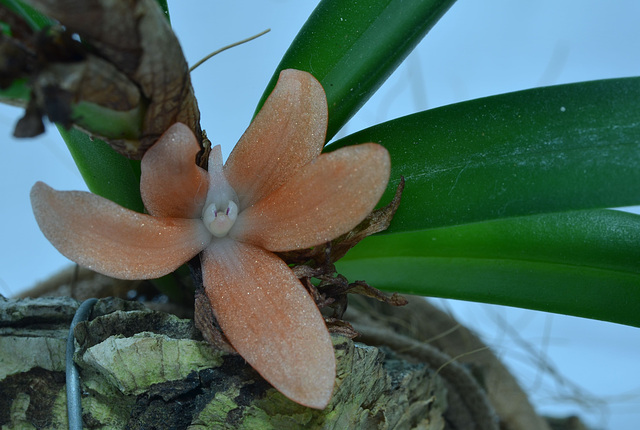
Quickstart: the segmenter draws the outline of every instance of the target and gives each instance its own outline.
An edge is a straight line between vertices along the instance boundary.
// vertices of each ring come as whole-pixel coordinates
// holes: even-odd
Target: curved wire
[[[92,298],[84,301],[77,310],[71,323],[68,336],[66,348],[66,384],[67,404],[68,422],[70,430],[82,430],[83,426],[82,416],[81,395],[80,378],[78,369],[73,361],[73,357],[75,350],[75,340],[74,331],[75,327],[79,322],[87,320],[95,303],[98,299]]]

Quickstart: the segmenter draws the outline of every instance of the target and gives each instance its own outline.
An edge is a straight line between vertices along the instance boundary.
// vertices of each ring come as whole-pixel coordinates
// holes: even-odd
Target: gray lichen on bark
[[[323,411],[308,409],[288,400],[268,384],[237,355],[215,351],[201,339],[191,320],[182,320],[173,315],[146,309],[143,305],[115,299],[105,299],[97,303],[90,321],[78,324],[75,332],[77,341],[75,360],[81,370],[83,394],[82,403],[85,428],[214,428],[308,428],[331,429],[354,428],[443,429],[442,413],[446,407],[443,382],[424,364],[410,363],[397,357],[392,351],[360,344],[341,336],[333,337],[338,366],[335,391],[330,405]],[[31,300],[1,300],[0,305],[1,336],[0,363],[0,425],[10,428],[64,428],[66,424],[63,358],[67,328],[79,303],[69,297]],[[21,366],[17,366],[13,357],[23,357]],[[41,354],[40,358],[25,358]]]

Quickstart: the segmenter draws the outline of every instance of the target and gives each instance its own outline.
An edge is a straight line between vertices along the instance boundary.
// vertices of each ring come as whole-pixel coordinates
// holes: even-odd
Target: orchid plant
[[[331,398],[335,376],[335,361],[332,343],[323,318],[312,298],[290,268],[272,252],[307,248],[327,242],[351,230],[371,212],[385,189],[389,178],[390,161],[387,151],[375,143],[363,144],[320,155],[324,143],[327,120],[326,99],[321,85],[307,72],[284,70],[273,92],[223,166],[220,146],[213,147],[209,156],[207,172],[195,164],[200,147],[191,130],[181,122],[171,126],[145,154],[142,160],[141,194],[148,215],[135,212],[97,195],[84,192],[57,192],[41,182],[32,188],[31,198],[37,222],[45,235],[58,250],[70,259],[97,272],[121,279],[149,279],[164,276],[200,253],[204,288],[217,321],[229,342],[263,377],[286,396],[303,405],[323,409]]]
[[[200,139],[198,126],[172,125],[143,156],[140,189],[130,161],[114,154],[110,146],[97,144],[76,130],[63,132],[92,191],[142,212],[142,201],[150,215],[134,214],[95,196],[56,193],[42,184],[33,188],[34,209],[45,233],[61,250],[79,261],[114,275],[151,277],[166,273],[196,254],[201,253],[207,295],[232,345],[281,391],[303,404],[322,408],[330,395],[332,360],[323,321],[296,282],[271,252],[317,245],[349,230],[369,212],[380,198],[389,199],[401,177],[407,178],[403,202],[387,232],[365,239],[336,264],[340,273],[354,279],[366,276],[368,282],[384,290],[517,306],[640,326],[640,216],[602,208],[640,204],[637,186],[640,181],[640,78],[604,80],[536,89],[465,102],[414,114],[366,129],[330,143],[318,157],[322,148],[377,89],[455,1],[451,0],[373,0],[360,3],[322,0],[278,66],[258,108],[259,114],[223,168],[218,150],[213,149],[207,174],[192,163]],[[226,257],[235,255],[239,261],[260,260],[266,270],[250,276],[267,284],[278,278],[296,298],[291,303],[297,324],[307,321],[320,340],[310,347],[323,349],[314,366],[325,367],[315,394],[282,376],[267,356],[267,345],[257,348],[262,356],[256,359],[244,323],[233,319],[243,302],[229,288],[247,288],[248,270]],[[128,253],[126,265],[114,250],[98,247],[95,256],[86,255],[92,247],[78,246],[95,240],[69,225],[77,218],[88,226],[99,220],[115,227],[100,234],[123,238],[132,246],[145,233],[149,243],[157,243],[158,230],[177,239],[171,249]],[[290,117],[287,105],[303,94],[306,116],[290,122],[293,139],[277,139],[278,122]],[[113,130],[96,134],[108,138],[131,134],[139,116],[123,125],[120,116],[109,116]],[[64,201],[82,201],[82,207],[98,208],[80,215],[71,213]],[[7,97],[25,99],[24,82],[17,82],[6,91]],[[176,184],[158,172],[188,170]],[[116,233],[114,216],[128,226],[130,234]],[[357,174],[336,173],[339,164],[359,169]],[[307,205],[299,214],[285,211],[299,201]],[[125,185],[109,186],[113,177],[130,178]],[[282,151],[282,168],[267,163]],[[160,136],[155,131],[141,134],[150,142]],[[253,323],[252,334],[269,331]],[[293,82],[303,82],[304,91],[292,89]],[[304,369],[296,377],[311,379]],[[1,2],[24,6],[19,0]],[[59,232],[68,226],[71,236]],[[91,130],[90,120],[81,127]]]

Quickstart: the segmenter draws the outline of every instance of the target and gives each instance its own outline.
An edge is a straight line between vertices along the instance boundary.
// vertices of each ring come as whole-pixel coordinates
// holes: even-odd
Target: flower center
[[[238,205],[233,201],[231,200],[227,202],[226,207],[217,208],[216,203],[212,203],[207,206],[203,212],[203,221],[211,233],[216,237],[225,237],[233,225],[238,215]]]
[[[202,216],[203,222],[212,235],[219,238],[225,237],[233,226],[239,212],[238,203],[238,197],[227,181],[223,171],[222,157],[220,145],[213,147],[209,156],[209,188]]]

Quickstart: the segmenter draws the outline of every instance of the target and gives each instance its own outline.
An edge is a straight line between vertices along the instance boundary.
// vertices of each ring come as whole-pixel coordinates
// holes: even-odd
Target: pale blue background
[[[460,0],[430,33],[392,78],[340,134],[349,133],[379,122],[421,110],[474,98],[539,86],[640,74],[640,3],[636,0],[619,1],[573,0],[518,1],[514,0]],[[598,428],[635,429],[640,421],[640,330],[606,323],[491,306],[447,302],[462,319],[478,330],[514,368],[542,411],[550,413],[576,413],[588,418],[590,424]],[[217,48],[270,28],[273,32],[252,43],[221,54],[196,70],[192,75],[202,114],[202,124],[213,142],[222,144],[226,156],[247,126],[258,99],[285,50],[317,2],[297,0],[197,1],[173,1],[172,20],[190,65]],[[41,180],[58,189],[86,189],[54,127],[49,127],[46,135],[37,139],[16,141],[9,137],[20,112],[11,108],[0,109],[3,155],[0,161],[0,220],[0,294],[13,295],[69,263],[44,239],[33,220],[27,194],[35,181]]]

